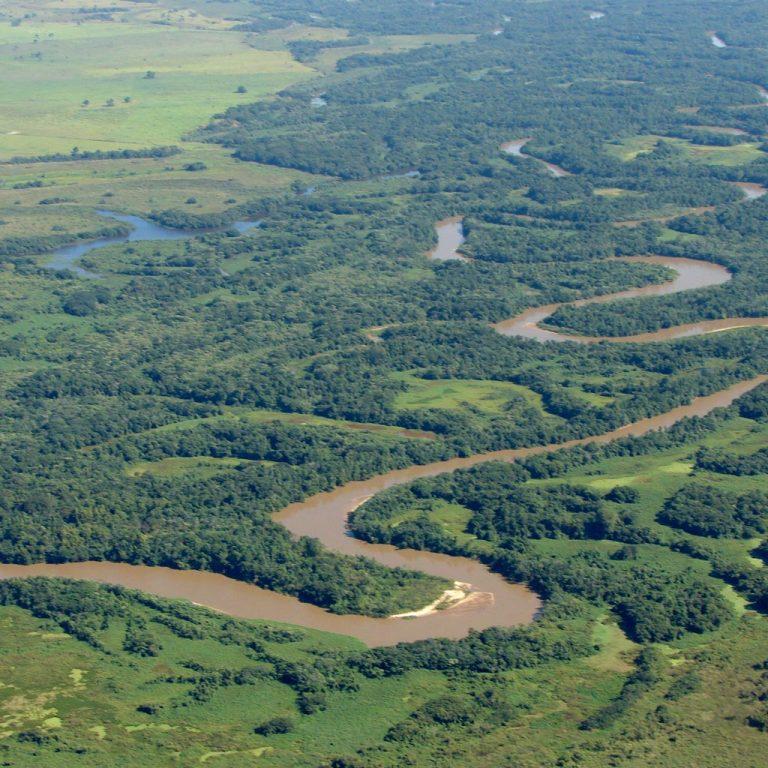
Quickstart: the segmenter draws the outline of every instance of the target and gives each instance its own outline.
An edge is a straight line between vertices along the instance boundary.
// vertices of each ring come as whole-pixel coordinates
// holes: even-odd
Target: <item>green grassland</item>
[[[714,485],[722,489],[741,493],[764,488],[765,477],[723,475],[694,468],[693,455],[698,447],[715,448],[730,453],[748,455],[764,447],[768,438],[768,427],[750,420],[735,418],[715,433],[704,438],[699,444],[682,446],[672,450],[631,458],[617,458],[590,465],[587,473],[576,471],[555,480],[529,481],[535,485],[545,485],[564,481],[586,486],[603,493],[619,485],[628,485],[640,493],[639,502],[633,506],[640,524],[668,535],[672,530],[656,522],[655,518],[664,501],[692,479]],[[738,541],[721,541],[724,547],[746,553],[753,545],[750,540]]]
[[[42,221],[43,231],[57,225],[72,233],[83,231],[90,221],[87,217],[94,206],[145,215],[153,210],[176,208],[195,214],[218,212],[256,197],[288,189],[293,182],[306,186],[317,182],[316,177],[298,172],[239,162],[220,147],[192,142],[183,142],[183,153],[172,157],[1,165],[4,184],[0,189],[0,217],[6,222],[0,229],[0,234],[5,237],[29,232],[29,217]],[[206,172],[189,172],[183,167],[193,163],[204,163]],[[54,197],[66,201],[56,205],[40,206],[40,201]]]
[[[171,478],[186,475],[192,475],[203,478],[213,476],[221,472],[245,466],[251,462],[240,459],[204,457],[173,457],[155,461],[137,462],[126,469],[126,474],[130,477],[143,477],[147,475],[162,478]]]
[[[640,155],[651,152],[662,141],[682,151],[687,158],[693,161],[715,165],[734,166],[745,165],[764,156],[758,143],[746,141],[728,146],[711,146],[699,145],[684,139],[654,135],[637,135],[614,141],[609,142],[605,145],[605,149],[608,154],[626,162],[633,160]]]
[[[507,382],[479,380],[434,380],[420,378],[412,373],[401,373],[392,376],[397,380],[406,384],[408,389],[396,397],[395,408],[404,410],[415,409],[433,409],[460,410],[476,409],[487,414],[502,414],[510,401],[523,399],[526,403],[544,412],[541,396],[526,387]]]
[[[80,745],[79,765],[114,766],[215,764],[229,766],[251,766],[256,756],[264,758],[257,763],[271,766],[314,765],[325,753],[344,752],[379,741],[389,727],[446,686],[441,675],[420,671],[384,682],[365,681],[356,692],[331,694],[328,711],[301,718],[292,689],[277,681],[263,680],[251,685],[219,688],[205,704],[189,698],[190,684],[164,682],[169,676],[190,674],[184,666],[190,659],[212,671],[255,666],[246,647],[218,642],[214,636],[224,620],[201,609],[191,613],[209,638],[186,639],[153,622],[151,631],[161,649],[157,656],[143,657],[126,653],[122,648],[125,621],[112,621],[108,630],[100,634],[106,653],[98,651],[18,609],[0,609],[2,671],[0,675],[0,750],[20,734],[38,727],[45,747],[13,758],[16,765],[63,766],[75,757],[70,749],[59,755],[47,745],[63,742]],[[269,652],[287,661],[311,663],[318,652],[348,653],[362,647],[354,640],[307,630],[292,630],[292,643],[266,642]],[[300,722],[294,733],[267,738],[252,733],[257,724],[275,716],[289,716]],[[159,713],[151,716],[136,709],[150,701]],[[137,613],[149,620],[157,613],[143,608]],[[280,631],[280,625],[268,625],[271,630]],[[249,623],[255,630],[266,625]]]
[[[148,431],[162,432],[188,429],[192,429],[201,424],[209,424],[224,420],[238,419],[248,423],[257,424],[276,422],[304,427],[323,426],[358,432],[369,432],[376,435],[378,439],[391,439],[404,436],[420,439],[429,439],[429,433],[401,429],[397,427],[380,424],[355,422],[318,416],[314,414],[289,413],[264,409],[251,409],[224,405],[221,409],[221,415],[177,421]]]
[[[120,615],[111,615],[95,633],[101,651],[61,630],[56,621],[36,618],[18,607],[0,607],[0,750],[14,765],[59,768],[73,765],[109,767],[219,765],[228,768],[262,765],[272,768],[313,768],[343,756],[353,766],[356,754],[366,754],[365,766],[434,765],[447,748],[456,763],[492,767],[510,763],[527,767],[554,764],[561,756],[579,753],[582,766],[603,768],[606,754],[632,765],[689,764],[718,768],[723,755],[749,768],[756,768],[762,734],[743,724],[749,710],[748,692],[753,683],[752,665],[765,656],[765,632],[759,621],[747,614],[693,646],[666,649],[659,681],[633,704],[638,727],[614,726],[603,733],[579,731],[579,721],[617,697],[638,650],[605,613],[595,612],[589,621],[596,652],[585,660],[494,674],[458,675],[420,670],[376,680],[353,674],[344,689],[327,691],[325,709],[308,715],[300,712],[296,691],[268,672],[275,663],[313,664],[319,659],[342,661],[361,652],[361,644],[339,636],[259,622],[230,622],[203,609],[161,600],[150,606],[130,601]],[[495,703],[484,723],[443,725],[418,715],[424,705],[449,695],[453,701],[480,702],[492,687]],[[129,622],[148,627],[154,643],[153,655],[138,655],[123,646]],[[263,674],[243,683],[223,682],[206,689],[195,682],[200,676],[260,668]],[[185,638],[155,620],[170,613],[184,616],[183,625],[201,634],[197,639]],[[274,717],[290,718],[291,732],[266,736],[254,733],[255,727]],[[669,697],[670,686],[687,674],[698,681],[686,695]],[[414,729],[411,741],[384,740],[389,730],[400,723]],[[245,641],[256,637],[260,653],[268,652],[271,662],[255,661]]]
[[[247,45],[241,32],[186,30],[172,26],[84,23],[80,25],[27,23],[17,27],[0,24],[0,58],[4,71],[2,94],[5,107],[0,122],[0,156],[27,155],[66,151],[77,145],[82,149],[112,149],[174,144],[185,134],[230,105],[266,95],[314,74],[284,51],[261,51]],[[234,93],[240,84],[246,87],[247,94]],[[156,73],[154,78],[146,78],[148,70]],[[106,105],[109,99],[115,99],[112,107]]]
[[[154,210],[181,208],[191,213],[217,212],[240,202],[297,184],[309,186],[310,175],[238,162],[218,146],[183,141],[185,135],[227,107],[271,95],[290,84],[311,78],[318,73],[295,60],[285,48],[261,50],[248,44],[245,34],[203,24],[201,28],[132,17],[121,24],[89,22],[75,24],[35,19],[16,26],[0,21],[0,59],[5,73],[0,89],[4,107],[0,120],[0,157],[4,159],[70,152],[74,146],[82,151],[135,149],[171,145],[182,146],[182,153],[171,158],[83,161],[0,166],[0,238],[51,231],[71,235],[94,229],[93,207],[106,207],[144,215]],[[183,167],[203,163],[205,172],[188,172]],[[55,198],[60,204],[42,207],[39,201]],[[235,93],[241,85],[247,92]]]

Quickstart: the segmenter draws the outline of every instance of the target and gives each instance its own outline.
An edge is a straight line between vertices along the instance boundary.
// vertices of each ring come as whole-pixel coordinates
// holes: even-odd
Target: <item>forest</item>
[[[18,766],[251,765],[346,768],[443,765],[587,768],[760,765],[765,729],[768,493],[768,320],[768,130],[765,1],[621,0],[593,6],[584,0],[382,0],[376,4],[328,0],[200,0],[115,4],[8,3],[0,0],[0,55],[6,55],[14,104],[0,120],[0,567],[98,562],[216,574],[340,615],[416,624],[421,618],[390,618],[439,604],[455,584],[449,572],[390,566],[379,546],[344,555],[324,539],[333,523],[319,517],[310,534],[293,535],[282,512],[384,478],[372,497],[355,499],[347,532],[359,542],[462,558],[530,592],[542,605],[532,621],[370,647],[355,639],[292,624],[250,620],[115,585],[47,578],[0,578],[0,762]],[[496,324],[551,305],[542,327],[591,340],[556,343],[500,333]],[[719,284],[665,292],[680,257],[722,268]],[[442,220],[454,221],[459,242],[447,260],[431,258]],[[32,78],[43,105],[58,104],[62,125],[52,126],[22,98]],[[611,340],[685,325],[694,332],[652,343]],[[76,59],[85,46],[115,57],[111,70]],[[573,304],[640,288],[642,297]],[[661,428],[642,434],[630,425],[656,417]],[[722,321],[722,333],[699,332],[707,321]],[[691,406],[706,396],[721,408]]]

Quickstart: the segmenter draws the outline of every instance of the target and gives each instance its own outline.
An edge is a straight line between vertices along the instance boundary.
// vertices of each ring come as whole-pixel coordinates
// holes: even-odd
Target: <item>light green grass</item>
[[[599,649],[597,654],[587,659],[587,664],[597,669],[605,671],[626,673],[633,668],[626,658],[638,648],[637,644],[627,638],[625,634],[617,624],[607,616],[603,616],[594,624],[593,633],[593,641]]]
[[[400,438],[427,439],[431,438],[431,433],[409,430],[387,425],[371,423],[354,422],[301,413],[288,413],[263,409],[250,409],[242,407],[223,407],[224,413],[220,415],[182,420],[147,430],[142,434],[192,429],[204,424],[210,424],[226,420],[241,419],[250,423],[260,424],[276,421],[286,424],[310,427],[331,427],[343,430],[374,433],[384,439]]]
[[[729,421],[716,431],[707,435],[695,445],[683,445],[667,451],[641,456],[614,458],[581,468],[554,479],[529,481],[535,485],[547,485],[566,482],[587,486],[600,493],[605,493],[617,485],[629,485],[640,493],[639,503],[622,507],[637,516],[637,524],[647,526],[667,539],[677,532],[657,522],[656,517],[666,500],[686,484],[693,481],[707,483],[725,490],[739,493],[765,489],[765,477],[760,475],[740,477],[696,470],[691,457],[699,445],[723,450],[728,453],[751,453],[768,445],[768,427],[746,419],[736,418]],[[751,540],[701,539],[717,546],[731,555],[747,560],[749,552],[756,544]],[[701,562],[686,558],[695,568]]]
[[[613,141],[606,144],[605,147],[607,153],[624,161],[631,161],[641,154],[651,152],[662,138],[661,136],[653,135],[636,135],[624,139],[620,141]]]
[[[504,407],[510,400],[522,397],[529,404],[543,411],[543,407],[540,395],[525,387],[508,382],[481,380],[427,380],[408,373],[399,373],[394,376],[408,385],[408,390],[398,395],[395,401],[395,408],[400,410],[431,409],[463,410],[469,405],[489,414],[498,414],[504,412]]]
[[[683,151],[690,160],[716,165],[736,166],[747,164],[764,156],[756,142],[744,142],[728,146],[720,146],[698,145],[684,139],[648,134],[628,137],[619,141],[606,142],[605,149],[608,154],[626,162],[633,160],[640,155],[650,152],[662,141],[667,143]]]
[[[154,477],[165,478],[170,478],[188,475],[203,478],[211,477],[223,471],[244,466],[253,462],[235,458],[218,458],[201,456],[199,457],[172,457],[156,461],[147,461],[134,463],[125,469],[125,474],[130,477],[137,478],[149,475]]]
[[[295,61],[287,51],[261,51],[247,45],[243,33],[211,30],[193,30],[149,24],[27,24],[16,27],[0,23],[0,61],[4,74],[0,89],[4,107],[0,119],[0,157],[66,151],[76,144],[82,149],[107,149],[172,144],[228,106],[250,102],[315,74],[311,69]],[[239,84],[247,87],[247,94],[234,93]],[[154,80],[143,77],[148,70],[156,72]],[[104,106],[109,98],[115,99],[115,107]],[[131,97],[131,103],[123,103],[124,97]],[[80,106],[87,98],[90,106]]]

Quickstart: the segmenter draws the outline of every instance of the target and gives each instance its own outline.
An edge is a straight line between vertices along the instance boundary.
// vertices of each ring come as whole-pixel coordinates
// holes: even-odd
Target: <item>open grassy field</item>
[[[50,221],[69,230],[85,224],[83,207],[110,208],[145,215],[155,209],[179,208],[193,214],[216,212],[256,196],[288,188],[294,182],[306,186],[316,182],[316,177],[299,172],[237,161],[222,147],[185,141],[182,154],[167,158],[149,158],[20,164],[6,164],[1,167],[5,185],[0,188],[0,216],[7,222],[0,231],[5,236],[29,231],[28,223],[23,220],[24,215]],[[68,201],[53,206],[39,207],[40,201],[54,197]],[[192,163],[204,163],[205,172],[189,172],[183,167]]]
[[[715,165],[735,166],[747,164],[764,156],[757,143],[746,141],[729,146],[712,146],[698,145],[683,139],[654,135],[638,135],[619,140],[610,142],[605,145],[607,153],[625,162],[633,160],[640,155],[650,152],[662,141],[681,150],[690,160]]]
[[[395,407],[402,410],[417,409],[430,409],[464,410],[474,408],[489,414],[498,414],[503,412],[505,406],[510,400],[522,398],[529,404],[543,411],[541,396],[526,387],[507,382],[475,380],[437,380],[423,379],[410,373],[396,374],[397,379],[407,384],[409,389],[396,397]]]
[[[2,165],[0,189],[0,238],[55,232],[72,235],[99,227],[92,208],[103,207],[145,215],[153,210],[180,208],[195,214],[217,212],[235,204],[297,184],[304,187],[313,183],[307,174],[235,161],[222,147],[183,140],[187,134],[227,107],[270,96],[288,85],[317,76],[317,71],[296,61],[282,44],[265,51],[249,44],[246,33],[230,31],[234,23],[182,12],[182,16],[148,4],[138,4],[115,23],[77,19],[76,6],[51,4],[35,9],[21,24],[11,23],[21,8],[0,4],[9,13],[5,21],[0,16],[0,59],[4,72],[0,93],[4,108],[0,117],[0,163],[11,158],[96,150],[140,149],[172,145],[182,147],[182,153],[172,157]],[[53,199],[58,203],[42,208],[39,203]],[[203,169],[194,173],[184,169],[190,165]],[[66,17],[71,10],[77,23]]]
[[[629,765],[692,764],[716,768],[712,755],[726,751],[742,765],[752,768],[763,735],[744,724],[755,676],[751,666],[765,656],[764,632],[758,620],[745,614],[713,637],[702,638],[694,647],[666,648],[659,682],[633,704],[644,725],[636,727],[615,726],[602,733],[579,730],[578,723],[587,714],[607,705],[620,692],[638,649],[606,614],[597,610],[589,623],[596,652],[585,660],[506,672],[469,676],[422,670],[384,678],[349,677],[347,685],[325,693],[325,709],[306,715],[300,711],[297,692],[270,671],[275,664],[313,665],[318,658],[342,660],[363,650],[358,642],[338,636],[257,622],[229,622],[201,608],[159,600],[154,607],[130,602],[122,615],[111,615],[93,633],[101,651],[63,631],[55,621],[37,618],[17,607],[0,606],[0,751],[13,747],[13,766],[125,768],[212,765],[227,767],[314,768],[345,756],[337,765],[355,765],[357,750],[367,750],[366,766],[432,765],[442,750],[449,749],[454,760],[483,766],[556,764],[559,755],[578,753],[585,768],[603,768],[607,752]],[[430,723],[420,712],[429,701],[480,702],[492,687],[495,696],[489,719],[480,725]],[[141,655],[125,648],[130,625],[146,628],[155,644],[152,654]],[[274,717],[287,718],[292,728],[287,734],[257,735],[255,727]],[[384,738],[397,725],[415,730],[412,741]],[[169,617],[184,616],[176,622],[197,638],[183,637],[162,622]],[[684,675],[690,681],[686,695],[670,697],[671,686]],[[268,653],[269,663],[255,660],[247,642],[255,637],[259,654]],[[260,670],[255,677],[235,677],[244,670]],[[199,685],[204,676],[214,683]]]
[[[170,675],[189,675],[189,659],[211,671],[254,667],[247,648],[214,639],[223,620],[197,610],[200,625],[211,637],[188,640],[153,622],[151,631],[161,649],[157,656],[135,656],[122,650],[125,621],[110,622],[109,630],[99,634],[107,655],[19,609],[0,610],[2,672],[0,676],[0,746],[35,727],[43,736],[43,750],[13,758],[15,765],[63,766],[72,756],[44,748],[50,743],[80,744],[79,764],[91,766],[196,765],[251,766],[255,764],[271,766],[313,766],[326,753],[350,751],[362,744],[360,737],[365,730],[364,741],[371,745],[382,738],[388,728],[428,698],[437,695],[446,685],[441,675],[422,671],[381,682],[365,680],[356,692],[331,693],[328,710],[307,718],[300,717],[291,688],[275,680],[261,680],[252,685],[220,687],[205,704],[189,696],[191,685],[163,682]],[[289,662],[312,663],[313,653],[323,649],[345,654],[363,647],[348,638],[299,629],[292,642],[266,642],[270,653]],[[261,722],[275,716],[288,716],[299,722],[294,733],[269,738],[253,734],[253,728]],[[156,714],[137,709],[150,703]],[[143,610],[149,621],[157,612]]]
[[[270,94],[290,84],[311,77],[314,71],[294,60],[287,51],[263,51],[248,46],[243,33],[212,30],[190,30],[166,25],[83,23],[79,25],[29,22],[16,27],[0,23],[0,59],[4,72],[0,93],[4,106],[0,122],[0,157],[69,151],[74,145],[84,149],[119,149],[172,144],[228,106]],[[247,89],[246,93],[235,93],[240,85]]]
[[[126,469],[126,474],[130,477],[143,477],[148,475],[161,478],[170,478],[190,475],[203,478],[211,477],[221,472],[236,468],[245,466],[252,462],[246,460],[233,458],[219,458],[204,456],[198,457],[172,457],[156,461],[149,461],[137,462]]]

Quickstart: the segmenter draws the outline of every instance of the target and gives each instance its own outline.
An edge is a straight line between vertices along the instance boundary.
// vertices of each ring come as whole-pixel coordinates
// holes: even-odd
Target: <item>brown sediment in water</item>
[[[745,197],[744,202],[746,202],[757,199],[765,195],[768,191],[765,186],[757,183],[749,182],[733,182],[734,186],[738,187],[743,193]]]
[[[435,227],[438,237],[438,245],[426,255],[431,259],[437,261],[448,261],[452,260],[469,261],[467,257],[457,251],[465,241],[462,216],[454,216],[442,220],[436,223]]]
[[[186,599],[236,617],[279,621],[356,637],[373,647],[436,637],[461,638],[470,631],[496,626],[509,627],[530,623],[541,606],[538,597],[524,585],[511,583],[473,559],[395,548],[388,545],[369,544],[350,536],[346,527],[347,516],[370,496],[394,486],[491,461],[512,462],[528,456],[581,445],[600,444],[669,427],[687,417],[705,415],[716,408],[730,405],[734,400],[767,380],[768,376],[758,376],[655,417],[647,418],[602,435],[555,444],[487,453],[392,471],[364,481],[357,481],[289,506],[273,517],[297,536],[312,536],[331,549],[347,554],[367,556],[387,566],[412,569],[471,585],[470,600],[417,619],[381,618],[331,614],[313,605],[213,573],[103,562],[23,565],[0,565],[0,578],[47,576],[83,579],[126,586],[165,597]]]
[[[728,318],[702,321],[661,329],[657,331],[622,337],[583,336],[542,328],[541,324],[563,306],[578,307],[596,303],[608,303],[616,300],[665,295],[723,284],[731,279],[731,273],[723,266],[708,262],[683,258],[654,256],[650,257],[627,257],[620,260],[632,263],[649,263],[665,266],[677,272],[677,276],[671,281],[570,302],[558,303],[532,308],[512,318],[500,322],[492,326],[502,335],[519,337],[545,341],[587,343],[609,342],[616,343],[645,343],[665,341],[720,331],[745,327],[768,327],[768,318]]]
[[[297,599],[214,573],[107,562],[85,562],[60,564],[0,565],[0,579],[41,576],[81,579],[120,585],[165,597],[185,599],[232,616],[283,622],[356,637],[372,647],[439,637],[462,638],[470,632],[495,626],[510,627],[531,623],[540,607],[540,598],[523,584],[513,584],[474,559],[367,543],[351,536],[347,528],[348,515],[372,496],[388,488],[491,461],[512,462],[528,456],[581,445],[600,444],[669,427],[687,417],[704,415],[716,408],[730,405],[734,400],[767,380],[768,376],[759,376],[661,414],[600,435],[554,444],[499,451],[395,470],[366,480],[354,482],[290,505],[274,516],[274,520],[284,525],[293,535],[316,538],[330,549],[347,555],[368,557],[388,567],[415,570],[463,584],[461,598],[425,608],[415,618],[376,618],[354,615],[336,615]],[[495,326],[498,332],[541,340],[576,341],[654,341],[753,325],[768,325],[768,318],[741,318],[709,321],[626,338],[615,339],[575,337],[538,328],[538,324],[564,304],[536,308]],[[662,295],[725,283],[731,275],[724,267],[706,262],[668,257],[629,257],[623,261],[661,264],[677,271],[677,277],[670,282],[568,303],[575,306],[643,296]],[[463,239],[460,216],[436,224],[441,241],[432,258],[462,258],[456,252]],[[371,429],[370,425],[359,425],[359,429]],[[427,432],[409,436],[432,436]]]

